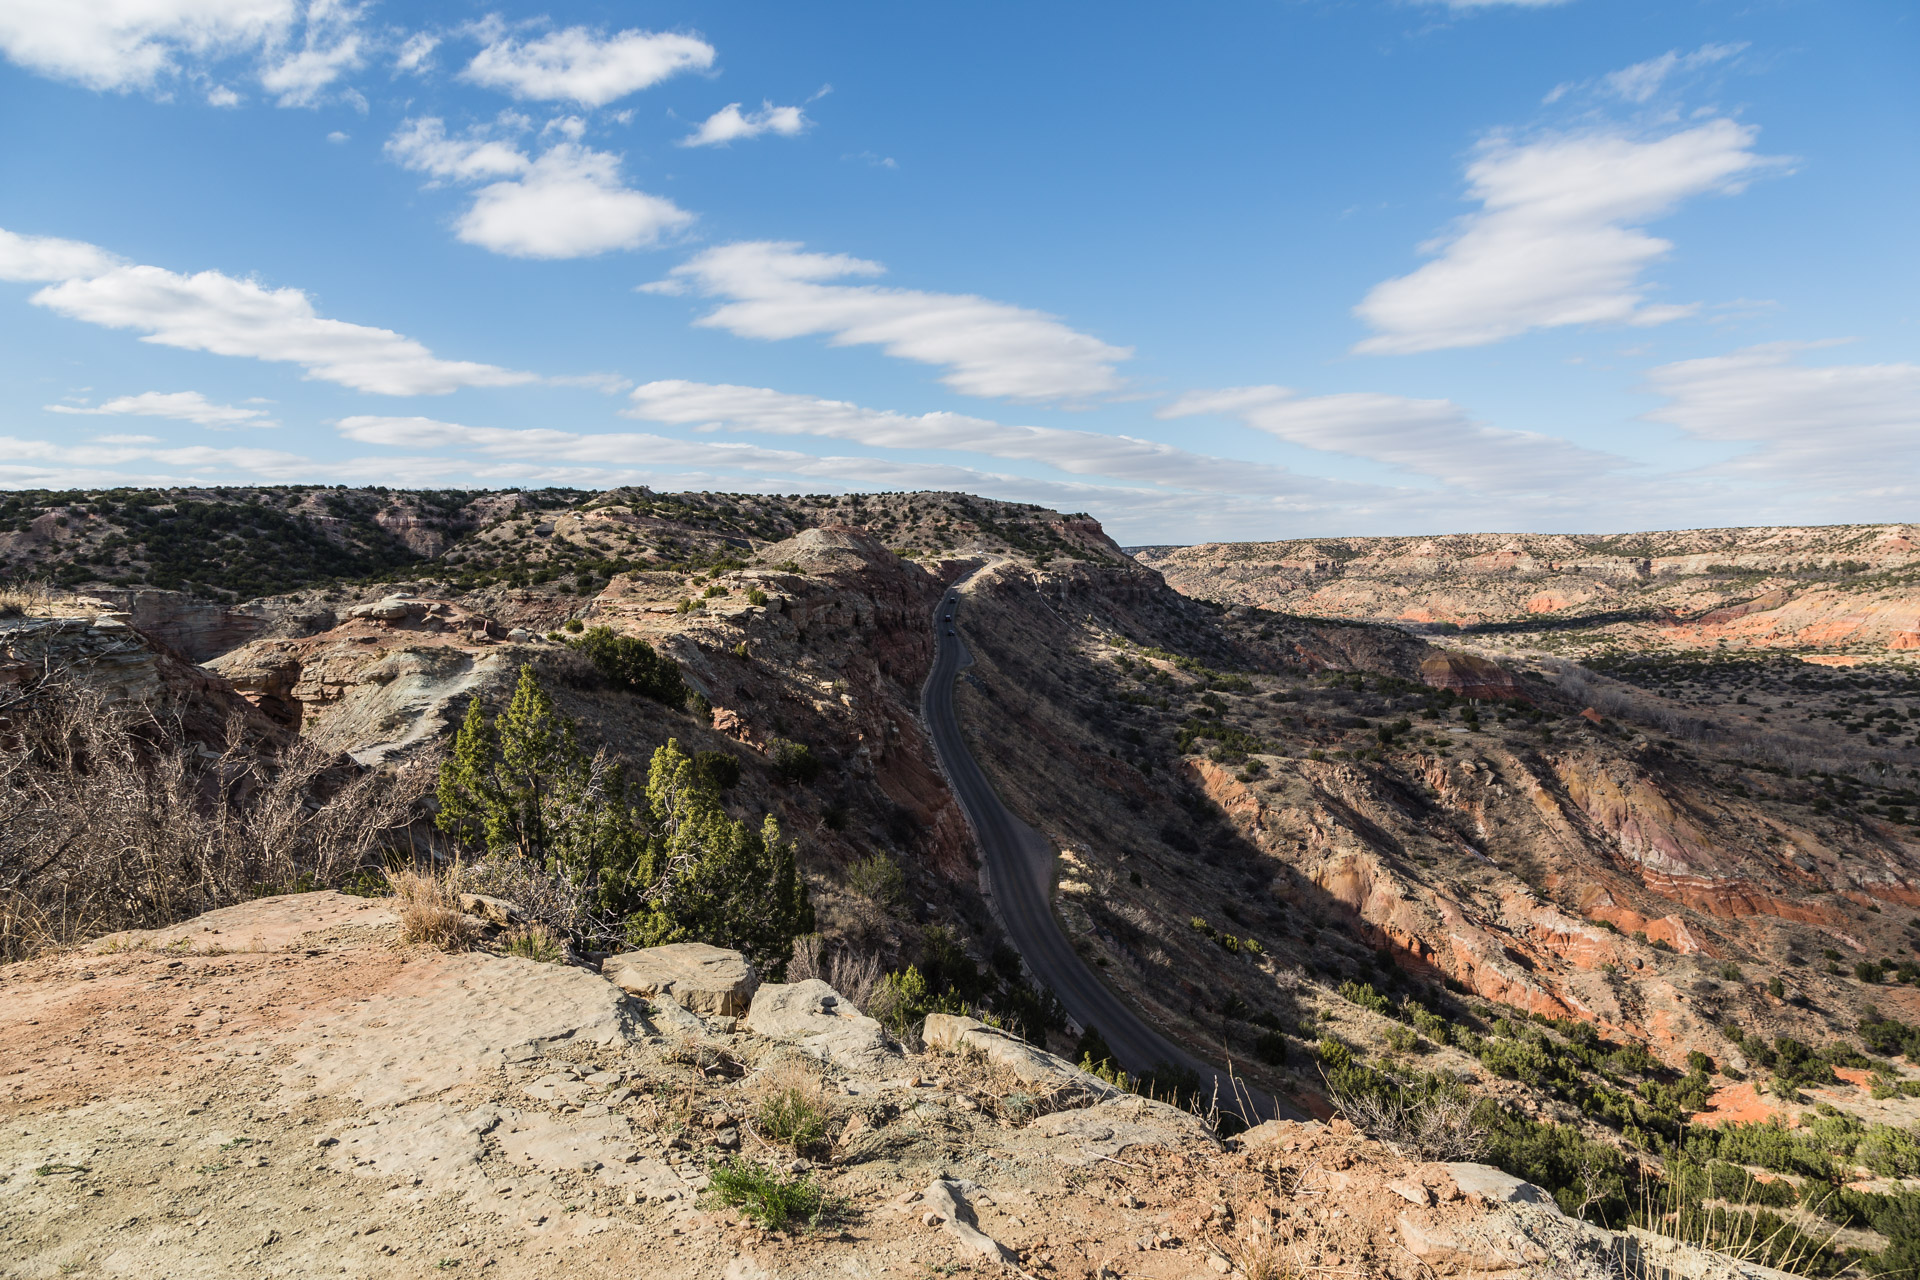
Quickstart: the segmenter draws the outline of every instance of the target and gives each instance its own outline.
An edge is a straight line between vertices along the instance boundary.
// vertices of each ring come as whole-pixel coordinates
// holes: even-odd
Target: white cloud
[[[97,406],[51,405],[43,406],[47,411],[64,414],[110,416],[124,415],[157,417],[191,422],[210,428],[227,428],[239,426],[263,427],[276,425],[265,411],[212,403],[202,393],[189,391],[172,393],[150,392],[114,398]],[[117,437],[100,437],[102,441]]]
[[[284,106],[312,106],[341,76],[362,64],[367,43],[361,32],[362,6],[350,0],[8,0],[0,6],[0,53],[29,70],[103,91],[160,90],[167,80],[183,76],[205,79],[216,64],[235,56],[258,60],[258,81]],[[237,106],[241,98],[232,88],[216,83],[204,90],[207,103],[217,107]]]
[[[1737,193],[1756,175],[1780,168],[1782,161],[1757,155],[1752,148],[1758,130],[1726,119],[1717,119],[1647,142],[1613,132],[1553,134],[1523,145],[1501,135],[1484,142],[1467,172],[1471,195],[1483,205],[1450,234],[1421,247],[1438,255],[1416,272],[1377,285],[1354,311],[1378,333],[1354,346],[1358,353],[1398,354],[1488,344],[1538,328],[1597,323],[1651,325],[1689,315],[1693,307],[1649,304],[1639,275],[1673,246],[1638,229],[1694,195]]]
[[[98,90],[147,89],[190,62],[261,49],[282,40],[295,24],[300,9],[294,0],[8,0],[0,6],[0,48],[10,60],[30,70]]]
[[[326,136],[326,140],[330,143],[337,145],[343,144],[350,140],[350,135],[342,131],[335,130],[329,132]]]
[[[1753,451],[1721,466],[1727,471],[1792,485],[1797,492],[1827,485],[1838,496],[1901,489],[1911,494],[1920,472],[1920,365],[1909,363],[1815,366],[1800,363],[1795,357],[1817,344],[1773,343],[1714,357],[1672,363],[1652,369],[1646,380],[1650,389],[1668,398],[1667,403],[1643,416],[1706,440],[1753,444]]]
[[[384,148],[386,155],[408,169],[444,179],[472,181],[524,173],[531,167],[531,160],[513,144],[487,135],[487,130],[470,130],[465,137],[448,138],[443,120],[433,117],[405,120]]]
[[[270,480],[291,481],[311,479],[314,467],[312,460],[289,452],[253,448],[155,447],[150,437],[105,437],[78,445],[0,436],[0,484],[31,485],[35,476],[46,477],[49,467],[61,469],[56,474],[73,475],[78,468],[81,474],[98,475],[103,468],[122,468],[135,463],[156,464],[170,469],[173,475],[186,479],[236,472]]]
[[[646,383],[631,392],[633,407],[625,416],[695,428],[834,438],[886,449],[966,451],[1002,459],[1040,462],[1066,472],[1164,486],[1200,488],[1220,492],[1272,494],[1284,490],[1323,486],[1323,482],[1289,473],[1285,468],[1194,453],[1172,445],[1115,434],[1003,424],[970,416],[940,412],[914,415],[864,408],[854,404],[753,387],[671,380]]]
[[[493,183],[476,193],[473,205],[455,226],[460,240],[509,256],[550,259],[592,256],[611,250],[642,248],[691,223],[694,217],[667,199],[628,188],[621,182],[619,157],[569,142],[554,146],[535,159],[521,178]]]
[[[534,375],[485,364],[437,359],[423,344],[393,331],[320,317],[305,293],[295,288],[276,289],[209,270],[186,276],[154,266],[126,264],[93,245],[47,237],[22,236],[0,229],[0,279],[52,281],[30,300],[66,317],[106,327],[144,331],[143,341],[182,349],[300,364],[311,377],[366,391],[394,395],[437,394],[463,387],[516,385],[536,380]]]
[[[103,274],[123,261],[92,244],[53,237],[22,235],[0,229],[0,280],[20,282],[48,282]]]
[[[419,73],[431,67],[431,55],[440,43],[440,36],[427,32],[419,32],[407,37],[394,57],[394,70],[405,73]]]
[[[509,256],[552,259],[592,256],[611,250],[645,247],[690,224],[694,216],[666,199],[626,187],[621,177],[619,156],[580,145],[586,122],[572,115],[554,119],[542,131],[542,136],[564,138],[534,158],[499,134],[526,132],[531,123],[508,111],[492,126],[478,126],[457,137],[450,137],[441,118],[407,119],[385,146],[386,155],[405,167],[444,180],[470,182],[498,179],[477,192],[469,209],[455,223],[460,240]]]
[[[768,100],[760,111],[742,114],[739,103],[731,103],[705,120],[696,131],[680,141],[679,145],[686,147],[724,145],[736,140],[753,139],[769,132],[788,137],[797,136],[805,130],[810,123],[799,106],[775,106]]]
[[[576,102],[587,107],[600,107],[686,70],[704,70],[713,64],[715,49],[697,36],[627,30],[608,37],[584,27],[570,27],[524,43],[502,35],[489,40],[462,74],[470,81],[528,100]]]
[[[1625,464],[1623,459],[1589,450],[1557,437],[1495,428],[1473,421],[1461,407],[1445,399],[1416,399],[1376,393],[1346,393],[1303,398],[1283,386],[1258,386],[1189,393],[1157,413],[1162,419],[1219,413],[1303,447],[1369,459],[1472,492],[1536,493],[1589,483]]]
[[[1123,383],[1113,367],[1133,354],[1070,328],[1048,314],[974,296],[832,283],[847,276],[870,277],[885,273],[879,264],[846,256],[802,252],[796,243],[740,242],[705,251],[671,272],[666,292],[680,285],[727,301],[697,322],[742,336],[773,340],[826,333],[834,346],[878,344],[889,356],[947,368],[943,382],[966,394],[1026,400],[1063,400],[1119,391]]]
[[[347,72],[363,64],[363,40],[357,28],[361,15],[360,7],[349,0],[309,0],[301,44],[297,50],[273,49],[259,77],[264,88],[277,95],[281,107],[309,107],[317,104],[325,90]]]

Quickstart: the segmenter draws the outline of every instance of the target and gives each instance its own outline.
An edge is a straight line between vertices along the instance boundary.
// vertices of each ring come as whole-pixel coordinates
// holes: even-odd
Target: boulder
[[[769,984],[758,988],[747,1015],[747,1029],[761,1036],[798,1042],[802,1051],[824,1059],[846,1071],[863,1075],[882,1075],[898,1064],[899,1052],[877,1020],[865,1016],[821,979],[810,979],[796,984]]]
[[[424,608],[416,603],[398,596],[390,596],[381,600],[355,606],[347,612],[350,618],[384,621],[401,621],[416,613],[424,612]]]
[[[670,1000],[695,1013],[712,1016],[738,1016],[745,1013],[760,982],[754,968],[741,953],[701,943],[677,943],[611,956],[602,963],[602,975],[632,995]]]
[[[1121,1096],[1120,1089],[1007,1032],[970,1017],[934,1013],[927,1017],[922,1036],[928,1051],[978,1054],[1007,1070],[1025,1086],[1039,1092],[1074,1091],[1102,1100]]]

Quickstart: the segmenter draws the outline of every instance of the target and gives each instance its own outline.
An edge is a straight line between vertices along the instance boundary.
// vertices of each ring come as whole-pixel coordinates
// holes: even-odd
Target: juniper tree
[[[770,972],[781,973],[794,938],[813,929],[814,911],[796,866],[794,842],[785,840],[773,815],[766,815],[758,829],[727,814],[709,777],[674,739],[656,750],[650,763],[647,800],[652,829],[645,877],[649,884],[647,909],[629,918],[628,939],[641,947],[692,938],[741,950]]]
[[[600,909],[636,947],[691,939],[741,950],[770,973],[780,974],[794,937],[813,929],[814,914],[796,863],[795,848],[769,814],[757,828],[726,813],[711,771],[671,740],[653,753],[644,795],[632,794],[620,765],[581,747],[577,726],[556,709],[529,666],[523,666],[513,700],[497,720],[489,720],[479,699],[472,701],[439,776],[437,826],[458,842],[492,855],[526,859],[591,890]]]

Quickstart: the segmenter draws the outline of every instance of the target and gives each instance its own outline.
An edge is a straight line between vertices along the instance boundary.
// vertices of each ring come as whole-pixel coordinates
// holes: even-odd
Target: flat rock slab
[[[349,935],[352,941],[365,946],[365,934],[394,930],[393,900],[358,897],[328,890],[268,897],[212,911],[177,925],[149,930],[134,930],[106,935],[87,945],[94,951],[148,950],[200,955],[239,951],[266,952],[334,944],[329,935]]]
[[[1556,1205],[1552,1196],[1539,1187],[1491,1166],[1465,1162],[1450,1162],[1443,1166],[1461,1193],[1497,1204],[1529,1204]]]
[[[1028,1129],[1045,1140],[1054,1158],[1064,1165],[1079,1166],[1114,1157],[1131,1146],[1151,1146],[1171,1150],[1194,1146],[1216,1149],[1221,1145],[1213,1133],[1193,1113],[1134,1095],[1121,1095],[1081,1109],[1056,1112],[1040,1117]]]
[[[922,1035],[928,1050],[952,1053],[976,1053],[1008,1071],[1023,1084],[1040,1092],[1076,1091],[1100,1100],[1121,1096],[1118,1088],[1015,1036],[970,1017],[934,1013],[927,1017]]]
[[[298,1032],[298,1047],[282,1078],[294,1090],[351,1096],[371,1108],[430,1096],[478,1079],[505,1063],[509,1050],[576,1040],[601,1045],[637,1042],[644,1033],[638,1010],[615,986],[590,972],[518,958],[469,953],[437,956],[410,966],[406,982],[351,1009],[306,1023]]]
[[[601,964],[602,975],[630,994],[651,999],[668,999],[687,1009],[706,1016],[739,1016],[746,1013],[760,980],[753,967],[741,953],[701,943],[678,943],[610,956]]]
[[[898,1068],[901,1055],[878,1021],[863,1015],[823,980],[811,979],[796,984],[766,984],[755,993],[747,1016],[748,1029],[761,1036],[798,1042],[802,1051],[821,1058],[849,1073],[866,1076],[883,1076]]]

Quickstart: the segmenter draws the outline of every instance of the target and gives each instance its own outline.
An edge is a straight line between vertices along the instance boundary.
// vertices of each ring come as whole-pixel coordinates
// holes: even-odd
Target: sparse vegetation
[[[738,1209],[770,1231],[800,1227],[814,1231],[826,1230],[845,1222],[851,1217],[850,1205],[842,1198],[827,1191],[808,1173],[786,1176],[738,1157],[710,1168],[708,1198],[721,1206]]]

